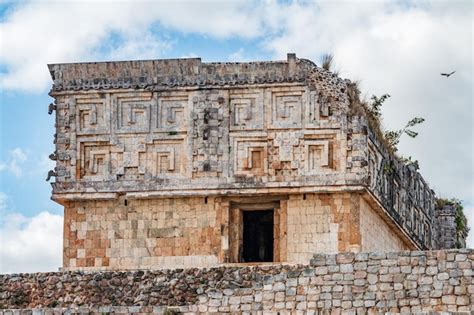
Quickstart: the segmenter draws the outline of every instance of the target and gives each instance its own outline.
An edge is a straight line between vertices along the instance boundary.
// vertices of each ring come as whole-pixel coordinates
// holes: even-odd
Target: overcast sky
[[[44,180],[46,174],[54,165],[47,157],[53,150],[53,116],[47,116],[47,105],[53,100],[46,95],[51,85],[46,63],[111,60],[175,58],[200,56],[204,61],[240,61],[286,59],[286,52],[295,52],[298,57],[311,59],[319,64],[322,55],[329,52],[335,55],[335,67],[342,77],[360,81],[365,95],[389,93],[392,97],[383,105],[384,126],[389,129],[401,128],[413,116],[425,117],[426,121],[418,130],[421,134],[415,139],[403,138],[400,144],[400,154],[419,160],[422,174],[439,196],[463,199],[470,222],[474,222],[473,147],[473,6],[471,1],[437,1],[433,2],[387,1],[254,2],[186,1],[152,2],[101,2],[63,1],[12,2],[0,0],[0,272],[37,271],[55,270],[61,265],[62,243],[62,208],[49,200],[51,187]],[[456,70],[455,74],[448,79],[439,74]],[[469,238],[469,246],[474,248],[474,231]]]

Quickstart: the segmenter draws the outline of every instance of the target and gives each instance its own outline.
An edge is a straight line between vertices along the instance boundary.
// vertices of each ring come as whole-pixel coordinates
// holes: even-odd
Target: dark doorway
[[[242,262],[273,262],[273,229],[274,221],[273,210],[259,210],[257,211],[243,211],[243,247]]]

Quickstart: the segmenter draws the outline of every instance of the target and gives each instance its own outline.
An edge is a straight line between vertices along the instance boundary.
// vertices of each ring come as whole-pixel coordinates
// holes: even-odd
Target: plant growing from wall
[[[361,116],[366,118],[370,129],[375,135],[380,142],[387,150],[389,154],[408,166],[412,166],[418,169],[418,162],[410,157],[406,158],[398,154],[398,145],[402,136],[405,134],[411,138],[416,138],[419,134],[412,129],[426,120],[421,117],[415,117],[408,121],[403,128],[396,130],[383,130],[382,123],[382,107],[386,100],[391,97],[389,94],[384,94],[379,97],[374,94],[369,101],[360,96],[359,82],[349,82],[347,86],[347,94],[349,98],[349,107],[350,109],[349,116]],[[322,68],[326,70],[330,71],[333,65],[334,58],[332,54],[325,54],[322,58]],[[389,175],[393,175],[395,171],[395,164],[387,160],[383,165],[383,173]]]
[[[368,114],[372,116],[375,119],[380,121],[382,113],[381,112],[381,108],[384,102],[390,97],[392,97],[388,94],[384,94],[380,97],[378,97],[374,95],[371,97],[371,104],[370,102],[367,111],[368,109]]]
[[[412,158],[410,155],[408,158],[404,157],[401,157],[401,161],[406,165],[408,166],[409,165],[418,165],[418,160],[412,160]]]
[[[392,152],[396,152],[398,150],[397,145],[399,144],[401,136],[405,134],[412,138],[418,137],[418,132],[410,129],[424,122],[426,119],[419,117],[413,117],[402,129],[396,130],[390,130],[383,132],[383,139],[385,143]],[[383,104],[390,96],[389,94],[384,94],[378,98],[375,94],[371,98],[371,103],[366,103],[366,110],[368,115],[371,119],[372,123],[377,125],[380,130],[382,115],[381,109]],[[406,159],[400,158],[404,161]],[[382,130],[379,131],[382,133]]]
[[[398,151],[397,145],[398,145],[401,137],[405,134],[412,138],[418,137],[418,132],[414,131],[412,128],[424,122],[426,120],[421,117],[415,117],[408,121],[406,125],[402,129],[383,131],[382,127],[382,121],[383,119],[381,110],[384,103],[391,96],[388,94],[384,94],[378,98],[375,94],[371,97],[370,102],[360,97],[359,82],[352,82],[348,84],[348,92],[351,116],[362,116],[367,118],[368,124],[372,131],[376,134],[378,139],[383,143],[388,151],[393,154]],[[398,156],[400,160],[408,162],[406,158]],[[409,162],[413,162],[410,157]]]
[[[328,54],[324,54],[322,57],[322,63],[321,67],[326,70],[330,71],[332,67],[333,63],[333,55],[329,53]]]
[[[419,117],[415,117],[412,119],[406,124],[404,128],[398,130],[392,131],[387,131],[384,133],[384,137],[388,143],[394,150],[395,151],[397,151],[397,146],[399,143],[400,139],[403,134],[405,134],[412,138],[414,138],[418,136],[418,132],[416,132],[408,128],[411,128],[419,124],[423,123],[426,119]]]

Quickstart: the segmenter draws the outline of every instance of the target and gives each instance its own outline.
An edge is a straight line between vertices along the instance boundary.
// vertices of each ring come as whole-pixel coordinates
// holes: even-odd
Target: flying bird
[[[457,71],[453,71],[450,73],[441,73],[442,76],[446,76],[446,78],[448,78]]]

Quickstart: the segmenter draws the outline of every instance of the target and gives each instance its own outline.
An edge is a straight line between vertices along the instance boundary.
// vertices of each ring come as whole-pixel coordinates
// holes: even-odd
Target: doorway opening
[[[274,210],[258,210],[256,211],[243,211],[243,241],[242,262],[272,262],[274,254],[273,252],[274,244]]]

